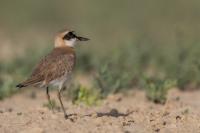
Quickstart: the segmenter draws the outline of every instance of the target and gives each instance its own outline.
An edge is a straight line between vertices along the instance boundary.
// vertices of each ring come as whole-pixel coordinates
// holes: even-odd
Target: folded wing
[[[53,80],[57,79],[63,76],[68,73],[71,73],[74,67],[75,63],[75,54],[72,53],[74,52],[67,52],[60,49],[54,49],[53,51],[40,61],[33,71],[33,72],[30,77],[30,78],[23,82],[16,86],[20,88],[22,87],[31,86],[32,86],[45,83],[47,84]]]

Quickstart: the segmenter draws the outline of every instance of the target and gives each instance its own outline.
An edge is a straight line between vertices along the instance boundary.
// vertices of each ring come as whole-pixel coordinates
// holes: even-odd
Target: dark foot
[[[69,121],[74,122],[74,119],[69,117],[71,115],[64,115],[64,116],[66,120],[71,120]]]
[[[65,119],[68,119],[69,118],[68,115],[64,115]]]

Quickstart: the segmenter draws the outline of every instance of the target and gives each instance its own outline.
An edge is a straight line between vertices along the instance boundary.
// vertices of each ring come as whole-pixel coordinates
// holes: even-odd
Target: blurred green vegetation
[[[183,0],[155,0],[151,1],[147,0],[124,0],[123,2],[119,0],[101,1],[94,0],[72,1],[54,1],[50,0],[38,1],[8,1],[2,0],[0,3],[0,15],[1,19],[0,26],[0,33],[10,40],[11,50],[15,58],[2,58],[0,66],[0,99],[15,92],[14,85],[21,80],[28,76],[35,63],[53,47],[53,34],[63,28],[68,27],[76,31],[77,33],[90,38],[88,45],[83,44],[77,47],[77,66],[76,71],[94,75],[93,87],[98,89],[102,96],[104,97],[111,93],[116,93],[124,91],[128,89],[139,88],[147,90],[147,96],[156,99],[158,95],[150,95],[156,91],[163,93],[159,96],[165,96],[166,92],[164,88],[165,84],[168,80],[176,81],[176,85],[179,89],[184,90],[198,89],[200,84],[200,63],[199,59],[200,53],[200,1],[196,0],[185,1]],[[150,83],[154,86],[146,85],[143,81],[145,76],[151,79],[155,79]],[[25,51],[24,54],[19,55],[16,48],[19,47],[21,51]],[[80,90],[81,94],[90,95],[83,90]],[[4,46],[3,42],[0,46]]]
[[[102,99],[101,94],[98,90],[94,88],[90,88],[83,86],[79,84],[77,85],[73,85],[72,89],[68,90],[66,97],[67,96],[71,98],[73,103],[76,104],[84,104],[90,106],[94,105],[98,105],[99,104],[101,99]]]
[[[105,97],[111,93],[116,93],[124,90],[129,89],[133,86],[131,86],[131,81],[133,77],[134,76],[129,75],[127,70],[126,72],[125,69],[121,69],[113,65],[120,65],[118,64],[112,64],[103,63],[99,68],[97,67],[98,68],[96,76],[94,76],[94,84],[95,88],[99,88],[101,93],[102,97]]]
[[[54,100],[50,100],[52,101],[48,101],[48,102],[43,104],[43,106],[48,108],[49,109],[53,111],[56,107],[59,107],[56,105],[56,101]]]
[[[164,104],[166,102],[167,98],[167,94],[168,90],[175,86],[176,86],[176,81],[172,80],[166,80],[168,79],[162,80],[156,80],[150,79],[146,79],[145,82],[146,95],[148,99],[156,103]]]

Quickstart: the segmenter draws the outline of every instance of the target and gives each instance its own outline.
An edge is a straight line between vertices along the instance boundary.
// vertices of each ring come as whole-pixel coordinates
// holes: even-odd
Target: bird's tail
[[[17,88],[21,88],[35,85],[36,84],[41,82],[42,80],[42,78],[34,77],[31,78],[23,82],[18,84],[19,85],[16,85]]]
[[[18,88],[20,88],[27,87],[21,83],[15,86]]]

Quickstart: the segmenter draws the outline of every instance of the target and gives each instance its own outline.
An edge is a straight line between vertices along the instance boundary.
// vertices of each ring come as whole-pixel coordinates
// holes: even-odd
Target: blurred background
[[[65,28],[68,28],[76,31],[76,33],[91,39],[87,45],[78,45],[77,50],[78,59],[75,76],[81,75],[82,79],[89,79],[89,88],[96,89],[101,97],[106,96],[111,93],[115,93],[135,88],[146,90],[148,98],[156,102],[164,103],[167,90],[173,86],[183,90],[191,90],[199,88],[200,78],[200,40],[199,36],[200,32],[200,1],[198,0],[137,0],[100,0],[91,0],[71,1],[65,0],[56,1],[52,0],[34,1],[26,0],[17,1],[1,0],[0,3],[0,64],[0,97],[1,99],[16,92],[15,85],[29,75],[35,64],[41,57],[50,52],[53,47],[54,41],[54,35],[59,31]],[[80,84],[75,88],[85,93],[84,87]],[[88,96],[91,93],[87,92]]]

